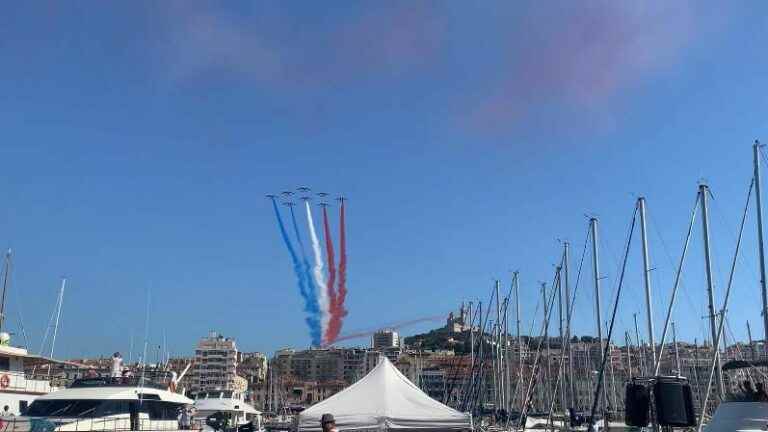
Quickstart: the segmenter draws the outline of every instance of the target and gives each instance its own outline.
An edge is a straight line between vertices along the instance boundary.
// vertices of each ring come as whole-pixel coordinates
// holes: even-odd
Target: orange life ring
[[[2,374],[4,375],[0,376],[0,388],[2,388],[4,389],[8,387],[10,383],[10,379],[8,375],[6,374]]]

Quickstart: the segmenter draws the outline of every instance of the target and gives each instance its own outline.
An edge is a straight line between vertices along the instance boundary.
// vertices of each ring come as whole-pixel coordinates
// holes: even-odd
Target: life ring
[[[10,383],[10,379],[8,375],[6,374],[2,374],[4,375],[0,376],[0,388],[2,388],[4,389],[8,387]]]

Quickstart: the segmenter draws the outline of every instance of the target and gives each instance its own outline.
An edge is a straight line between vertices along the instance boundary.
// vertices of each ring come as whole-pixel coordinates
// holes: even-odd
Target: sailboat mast
[[[675,323],[673,320],[671,323],[672,328],[673,344],[675,351],[675,357],[677,372],[677,376],[680,376],[682,374],[678,347],[676,335],[676,328]]]
[[[5,319],[5,301],[7,293],[10,278],[11,266],[11,257],[12,253],[11,249],[8,249],[5,255],[4,269],[3,282],[2,293],[2,297],[0,301],[0,331],[2,331],[3,326]]]
[[[53,358],[54,352],[55,343],[57,335],[59,325],[62,306],[63,301],[63,297],[66,284],[66,279],[62,277],[62,281],[59,293],[57,304],[57,309],[54,330],[52,340],[50,353],[50,357]]]
[[[759,257],[760,279],[762,299],[762,311],[764,330],[764,338],[768,343],[768,290],[766,287],[766,273],[764,251],[764,243],[762,217],[761,189],[760,166],[759,160],[760,146],[760,142],[756,140],[753,146],[754,162],[754,175],[756,199],[757,222],[758,232]]]
[[[564,244],[563,268],[564,272],[565,298],[566,320],[565,335],[566,353],[568,359],[567,374],[566,374],[568,382],[568,396],[566,400],[569,407],[573,407],[575,404],[574,394],[573,363],[571,341],[571,297],[569,281],[569,242],[565,241]]]
[[[596,312],[596,323],[600,357],[600,362],[602,365],[603,359],[603,348],[601,316],[600,285],[599,263],[598,252],[598,238],[597,231],[598,219],[594,217],[590,218],[590,223],[592,242],[592,247],[593,269],[595,292]],[[603,386],[603,407],[607,406],[607,395],[606,386]]]
[[[645,197],[638,197],[638,204],[640,216],[641,238],[643,260],[644,272],[644,281],[646,306],[648,333],[651,355],[652,364],[656,365],[656,353],[654,335],[652,303],[650,273],[650,264],[647,240]]]
[[[541,288],[543,303],[544,327],[543,337],[544,337],[546,361],[546,367],[544,370],[544,400],[542,406],[545,410],[550,399],[550,373],[549,350],[549,336],[548,332],[549,326],[548,309],[548,305],[546,291],[546,282],[541,282]]]
[[[495,280],[496,306],[496,313],[497,317],[496,322],[496,331],[495,335],[496,343],[496,361],[497,365],[496,370],[497,375],[495,381],[497,382],[498,400],[497,409],[498,409],[504,406],[504,381],[502,351],[500,341],[501,343],[502,325],[501,316],[500,291],[500,280]]]
[[[712,276],[712,270],[710,252],[709,220],[708,215],[707,197],[709,190],[707,184],[699,184],[699,191],[702,209],[702,215],[703,233],[706,276],[707,281],[708,305],[711,333],[712,335],[713,355],[719,351],[719,346],[714,346],[717,342],[717,327],[714,294],[714,284]],[[716,378],[719,398],[722,400],[724,395],[724,391],[721,370],[720,356],[717,356],[716,373]]]
[[[521,338],[521,333],[520,329],[521,323],[519,295],[519,272],[515,271],[514,274],[514,287],[516,307],[516,340],[518,352],[518,382],[517,387],[519,387],[521,392],[521,404],[520,411],[522,412],[523,397],[525,391],[522,384],[523,382],[523,356]]]

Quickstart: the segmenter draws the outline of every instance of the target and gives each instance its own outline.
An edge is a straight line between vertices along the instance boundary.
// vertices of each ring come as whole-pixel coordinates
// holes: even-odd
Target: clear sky
[[[344,333],[449,312],[463,300],[487,299],[495,277],[508,286],[512,268],[521,271],[524,319],[529,324],[538,298],[538,281],[551,280],[563,238],[572,241],[577,263],[587,227],[586,213],[600,216],[604,307],[607,311],[635,198],[647,196],[656,324],[660,327],[699,180],[708,181],[715,197],[711,211],[717,297],[722,299],[740,215],[751,175],[751,142],[768,138],[768,6],[763,2],[445,2],[158,2],[154,1],[63,3],[42,1],[5,3],[0,18],[0,245],[14,248],[15,260],[7,316],[16,341],[21,342],[21,315],[32,350],[37,352],[52,312],[61,275],[68,278],[56,355],[62,357],[128,352],[132,337],[136,354],[144,339],[147,298],[151,292],[149,342],[156,346],[165,334],[172,353],[190,353],[196,340],[211,328],[236,338],[242,349],[266,351],[309,344],[300,297],[266,194],[302,185],[348,197],[349,297]],[[751,209],[735,283],[729,323],[735,337],[746,339],[746,320],[762,338],[754,213]],[[697,224],[676,315],[681,339],[704,338],[705,291],[700,228]],[[618,320],[620,335],[644,307],[639,243],[634,243]],[[592,275],[587,266],[577,300],[574,333],[594,333]],[[407,330],[417,331],[437,324],[428,322]]]

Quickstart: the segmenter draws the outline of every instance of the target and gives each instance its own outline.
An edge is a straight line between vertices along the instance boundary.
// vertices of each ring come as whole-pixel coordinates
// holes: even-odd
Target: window
[[[9,371],[10,369],[10,361],[9,357],[0,356],[0,370]]]
[[[181,404],[170,402],[155,400],[142,400],[140,407],[140,411],[143,412],[148,413],[150,420],[176,420],[178,417],[179,411],[182,406]]]
[[[19,403],[19,412],[22,414],[20,415],[25,415],[28,407],[28,401],[24,400],[20,400]]]
[[[128,401],[124,400],[35,400],[29,407],[26,413],[27,416],[58,417],[81,418],[89,418],[102,417],[111,415],[128,413]]]

